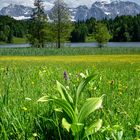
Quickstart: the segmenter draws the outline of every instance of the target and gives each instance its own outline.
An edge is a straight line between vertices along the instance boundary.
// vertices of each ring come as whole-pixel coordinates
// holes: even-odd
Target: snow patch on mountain
[[[14,19],[19,20],[26,20],[31,18],[31,17],[19,16],[17,17],[13,17]]]

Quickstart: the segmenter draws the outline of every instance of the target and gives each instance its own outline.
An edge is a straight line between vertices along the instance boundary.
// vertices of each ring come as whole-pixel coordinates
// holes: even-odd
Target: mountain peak
[[[1,9],[0,11],[0,15],[7,15],[12,17],[16,19],[21,19],[19,20],[23,19],[27,19],[30,18],[30,17],[32,13],[32,8],[31,7],[27,7],[22,5],[13,4],[9,4],[8,6]]]
[[[90,8],[85,5],[81,5],[76,8],[70,8],[71,16],[73,21],[84,20],[88,19],[92,17],[96,18],[98,20],[105,18],[111,19],[110,18],[114,19],[117,16],[127,15],[131,15],[133,16],[139,14],[140,14],[140,6],[137,4],[133,2],[127,2],[129,1],[124,2],[124,1],[117,0],[110,3],[105,1],[99,2],[99,1],[92,4],[91,8]],[[7,15],[19,20],[23,19],[27,19],[31,17],[32,13],[32,9],[31,7],[27,7],[22,5],[11,4],[6,7],[2,8],[0,11],[0,15]],[[51,11],[50,9],[50,11],[46,11],[47,14],[48,12],[48,16]]]
[[[12,8],[15,7],[15,4],[10,4],[6,7]]]

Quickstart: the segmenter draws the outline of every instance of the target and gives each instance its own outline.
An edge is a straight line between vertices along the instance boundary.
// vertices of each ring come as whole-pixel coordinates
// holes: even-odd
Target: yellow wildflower
[[[33,136],[36,137],[38,136],[37,133],[33,133]]]
[[[22,110],[27,111],[28,109],[26,107],[22,107]]]
[[[122,92],[118,92],[118,94],[122,95]]]

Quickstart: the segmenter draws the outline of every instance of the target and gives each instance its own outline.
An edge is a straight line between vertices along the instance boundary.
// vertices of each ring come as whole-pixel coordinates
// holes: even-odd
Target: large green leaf
[[[53,99],[53,101],[54,103],[65,111],[73,123],[74,122],[77,120],[76,117],[75,113],[72,107],[66,100],[62,99]]]
[[[41,97],[38,101],[38,102],[42,102],[53,101],[55,104],[61,108],[63,109],[61,110],[64,110],[72,121],[75,121],[76,117],[75,113],[72,107],[66,100],[62,99],[54,98],[49,98],[48,96],[45,96]]]
[[[75,102],[77,107],[77,104],[82,92],[87,84],[89,83],[89,81],[93,79],[94,76],[95,78],[95,75],[92,75],[88,77],[81,82],[78,87],[76,93],[76,97]]]
[[[70,103],[73,103],[73,100],[69,93],[68,93],[66,89],[62,84],[57,81],[57,88],[59,92],[62,99],[66,100]]]
[[[91,98],[87,99],[83,106],[82,107],[80,111],[78,119],[81,124],[88,116],[89,115],[95,111],[95,110],[99,109],[102,105],[103,96],[99,97],[101,98]]]
[[[98,121],[93,123],[89,126],[86,126],[85,129],[85,133],[83,138],[84,138],[97,132],[97,130],[98,132],[102,125],[102,121],[100,118]]]

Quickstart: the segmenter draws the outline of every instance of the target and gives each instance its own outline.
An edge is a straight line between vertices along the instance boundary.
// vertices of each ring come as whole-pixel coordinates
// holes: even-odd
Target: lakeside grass
[[[50,120],[55,118],[55,124],[58,121],[55,116],[55,111],[52,109],[54,104],[43,103],[41,104],[37,103],[37,100],[44,95],[58,95],[58,91],[56,89],[56,79],[73,90],[75,89],[81,79],[79,75],[81,72],[85,74],[87,69],[91,74],[96,72],[97,76],[93,86],[88,85],[82,96],[83,102],[86,97],[98,97],[104,94],[106,95],[103,102],[103,108],[90,116],[88,120],[94,119],[95,121],[99,116],[103,121],[102,129],[92,136],[92,140],[102,140],[106,137],[113,139],[112,135],[117,138],[120,133],[123,134],[122,139],[125,140],[138,140],[140,137],[139,132],[140,118],[140,114],[139,110],[140,106],[140,83],[139,85],[140,77],[140,55],[80,55],[78,56],[15,56],[0,56],[0,82],[1,80],[0,89],[0,129],[2,130],[0,133],[0,139],[8,140],[9,139],[42,139],[40,140],[49,139],[60,139],[60,134],[62,139],[72,140],[73,139],[61,126],[61,120],[59,120],[60,131]],[[65,70],[68,72],[70,80],[69,85],[65,82],[63,74]]]
[[[140,54],[140,47],[106,47],[102,48],[90,47],[80,47],[74,48],[70,47],[66,47],[64,48],[57,49],[55,48],[0,48],[0,56],[32,56],[48,56],[53,55],[57,56],[64,55],[64,56],[69,55],[101,55],[107,55],[124,54]]]

